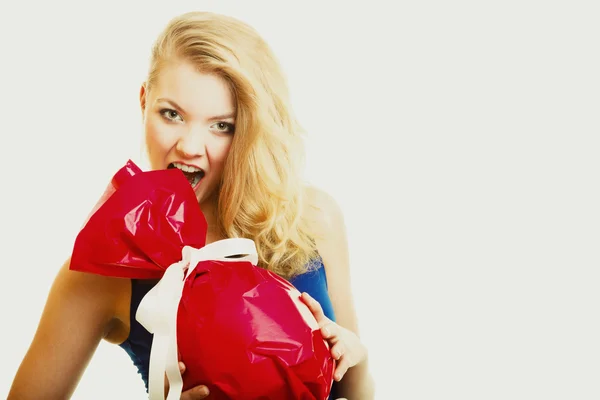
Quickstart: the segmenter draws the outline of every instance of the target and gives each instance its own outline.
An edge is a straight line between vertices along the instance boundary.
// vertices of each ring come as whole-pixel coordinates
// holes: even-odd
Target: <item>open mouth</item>
[[[201,180],[204,177],[205,173],[202,169],[195,167],[179,163],[170,163],[166,169],[171,169],[176,168],[182,171],[184,175],[192,187],[195,188]]]

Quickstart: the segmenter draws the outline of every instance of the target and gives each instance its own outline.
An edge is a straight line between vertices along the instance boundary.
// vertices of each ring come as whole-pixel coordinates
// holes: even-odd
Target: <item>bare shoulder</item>
[[[323,261],[328,285],[328,291],[334,310],[338,324],[358,334],[358,327],[351,287],[349,253],[346,229],[343,214],[339,204],[332,196],[323,190],[313,187],[307,189],[307,214],[311,222],[311,228],[316,234],[315,241],[317,249]]]
[[[339,204],[335,198],[323,189],[313,186],[306,186],[305,191],[305,214],[310,227],[314,233],[321,241],[326,240],[328,236],[334,233],[345,229],[344,224],[344,218],[343,213]]]

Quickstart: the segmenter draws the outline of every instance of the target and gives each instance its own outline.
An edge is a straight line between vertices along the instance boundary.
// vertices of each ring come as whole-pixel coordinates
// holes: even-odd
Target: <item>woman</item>
[[[302,149],[300,130],[291,112],[286,83],[270,48],[251,27],[230,17],[200,12],[184,14],[172,20],[155,43],[148,78],[139,91],[148,157],[152,169],[180,168],[193,187],[208,224],[207,243],[230,237],[247,237],[255,241],[259,255],[259,265],[289,279],[303,294],[303,298],[315,316],[337,362],[335,377],[336,396],[363,399],[373,398],[373,385],[367,369],[367,353],[359,338],[350,287],[348,253],[342,216],[338,206],[327,194],[302,184],[300,173]],[[101,339],[120,345],[131,356],[147,386],[149,356],[152,337],[134,318],[141,299],[156,282],[112,278],[70,271],[68,259],[58,274],[50,292],[36,335],[18,370],[8,399],[63,399],[71,395]],[[200,386],[183,393],[181,399],[200,399],[209,396],[206,386]]]

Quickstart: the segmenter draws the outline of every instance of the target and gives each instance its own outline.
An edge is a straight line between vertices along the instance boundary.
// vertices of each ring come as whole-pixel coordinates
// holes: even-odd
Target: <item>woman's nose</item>
[[[177,143],[176,148],[177,151],[187,158],[200,157],[206,155],[206,146],[207,132],[201,129],[193,129],[195,130],[190,130],[180,137]]]

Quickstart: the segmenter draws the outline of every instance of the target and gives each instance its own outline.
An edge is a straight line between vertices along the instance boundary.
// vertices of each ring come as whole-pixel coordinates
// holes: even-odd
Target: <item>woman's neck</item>
[[[207,231],[206,244],[208,244],[218,240],[224,239],[225,237],[221,230],[219,225],[218,206],[218,199],[215,195],[200,204],[201,210],[205,218],[207,225]]]

